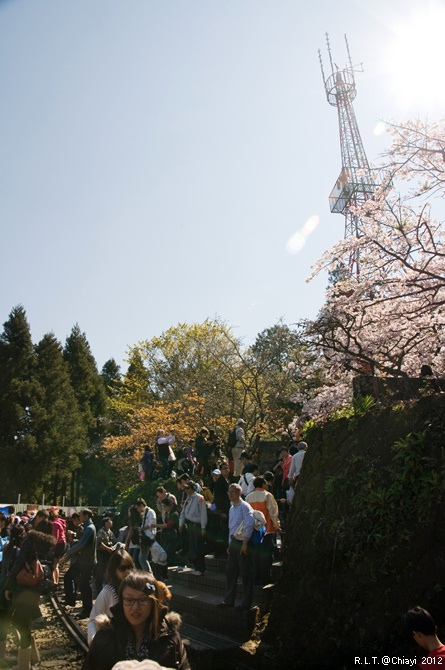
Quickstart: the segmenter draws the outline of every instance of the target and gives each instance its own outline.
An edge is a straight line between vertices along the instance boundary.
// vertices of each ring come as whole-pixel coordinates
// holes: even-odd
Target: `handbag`
[[[140,540],[140,544],[141,548],[147,548],[151,547],[155,540],[149,537],[143,532],[141,534]]]
[[[20,586],[24,586],[33,587],[39,585],[45,578],[44,571],[42,565],[37,557],[30,563],[26,562],[24,565],[16,575],[16,584]]]

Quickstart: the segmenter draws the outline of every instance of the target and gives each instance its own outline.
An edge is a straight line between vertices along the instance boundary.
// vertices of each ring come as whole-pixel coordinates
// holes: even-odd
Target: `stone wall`
[[[437,393],[445,393],[445,379],[439,379],[422,377],[418,378],[400,377],[379,377],[362,375],[354,378],[353,383],[353,393],[354,397],[361,395],[362,397],[371,396],[384,405],[390,404],[399,401],[406,401]]]
[[[437,394],[395,409],[390,407],[364,415],[330,421],[312,430],[308,437],[309,446],[292,506],[287,530],[282,579],[277,586],[268,623],[256,659],[261,670],[280,670],[284,668],[315,670],[352,668],[356,657],[363,659],[385,655],[412,658],[420,650],[403,632],[403,615],[408,608],[418,604],[430,610],[439,625],[439,638],[445,640],[445,395]]]

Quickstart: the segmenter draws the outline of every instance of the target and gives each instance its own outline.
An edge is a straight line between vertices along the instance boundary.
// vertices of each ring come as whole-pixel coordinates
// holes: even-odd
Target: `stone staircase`
[[[241,612],[233,608],[218,608],[217,604],[222,602],[225,590],[225,571],[226,559],[207,555],[205,558],[206,572],[200,577],[192,574],[192,568],[186,567],[179,573],[175,567],[169,568],[167,583],[172,593],[171,608],[180,613],[183,619],[181,633],[189,648],[189,654],[194,670],[222,667],[226,668],[242,666],[230,664],[230,651],[236,650],[245,642],[250,639],[259,615],[269,611],[273,590],[273,583],[266,586],[254,586],[252,608],[246,612]],[[272,567],[272,578],[275,583],[281,575],[281,564],[278,560]],[[241,580],[238,580],[238,589],[237,596],[241,597],[242,589]]]

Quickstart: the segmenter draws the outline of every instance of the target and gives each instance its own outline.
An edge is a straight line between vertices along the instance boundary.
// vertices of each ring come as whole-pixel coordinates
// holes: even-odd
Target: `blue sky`
[[[326,276],[306,284],[311,267],[323,251],[344,235],[344,218],[329,213],[328,197],[341,168],[336,110],[326,102],[317,53],[322,48],[326,68],[325,32],[329,31],[334,61],[342,67],[347,63],[343,35],[347,34],[354,64],[364,62],[365,72],[357,76],[356,114],[370,162],[376,161],[388,140],[373,133],[380,118],[441,117],[444,101],[437,98],[441,79],[429,98],[404,79],[408,56],[403,56],[401,36],[424,20],[443,31],[443,3],[393,0],[354,1],[236,0],[38,0],[0,0],[0,219],[2,242],[0,249],[0,316],[3,323],[14,305],[25,306],[35,343],[50,330],[63,342],[76,322],[86,334],[99,367],[111,356],[122,363],[128,346],[152,337],[179,322],[199,322],[217,315],[248,343],[282,316],[287,324],[316,314],[323,302]],[[299,253],[289,253],[286,242],[313,215],[320,221]],[[443,73],[442,38],[437,53],[427,55]],[[430,35],[429,43],[418,40],[424,52],[435,44]]]

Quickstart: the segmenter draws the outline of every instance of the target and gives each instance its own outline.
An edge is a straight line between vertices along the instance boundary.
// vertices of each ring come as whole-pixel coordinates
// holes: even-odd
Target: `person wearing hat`
[[[240,459],[241,455],[245,448],[246,442],[245,431],[244,429],[246,424],[241,417],[237,422],[235,430],[236,438],[236,443],[234,447],[232,447],[232,456],[234,464],[234,475],[239,477],[242,473],[242,469],[243,467]]]
[[[196,576],[202,576],[205,570],[205,560],[204,539],[206,534],[207,520],[207,507],[206,502],[203,496],[197,493],[194,482],[190,480],[185,484],[185,488],[187,495],[187,499],[181,511],[179,521],[179,532],[182,533],[186,524],[189,542],[188,551],[188,556],[194,565],[194,571],[191,573]]]

